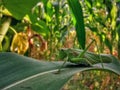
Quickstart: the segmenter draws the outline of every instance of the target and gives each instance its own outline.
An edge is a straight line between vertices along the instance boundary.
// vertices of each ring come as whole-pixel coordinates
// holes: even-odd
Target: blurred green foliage
[[[36,0],[17,1],[15,0],[3,0],[1,1],[0,12],[0,22],[2,28],[2,26],[4,17],[10,18],[11,20],[10,25],[9,25],[4,34],[4,36],[1,32],[0,35],[5,39],[0,42],[1,51],[10,51],[10,48],[13,40],[13,36],[17,33],[24,32],[28,36],[28,40],[33,34],[38,34],[47,42],[45,54],[44,54],[46,58],[53,59],[57,55],[57,51],[61,48],[77,48],[84,49],[86,45],[90,42],[90,38],[94,38],[96,41],[101,53],[110,53],[114,55],[120,55],[119,38],[120,37],[118,33],[119,29],[119,22],[116,20],[119,20],[119,3],[120,1],[112,0],[65,0],[40,0],[42,1]],[[90,51],[98,52],[96,50],[96,45],[94,45]],[[28,49],[26,56],[30,53]],[[0,32],[5,31],[1,29]],[[39,39],[38,42],[42,42]],[[29,50],[32,47],[28,47]],[[10,28],[9,27],[12,27],[12,29]],[[30,4],[25,4],[28,3]],[[7,44],[6,46],[4,45]]]

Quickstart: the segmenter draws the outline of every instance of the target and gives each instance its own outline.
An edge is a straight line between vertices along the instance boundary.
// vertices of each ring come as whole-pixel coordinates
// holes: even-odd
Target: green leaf
[[[112,52],[113,48],[111,43],[109,39],[106,37],[105,40],[105,44],[109,49],[112,54]]]
[[[10,39],[6,36],[5,36],[2,44],[2,48],[3,50],[1,51],[7,51],[10,46]]]
[[[92,1],[88,0],[85,0],[85,2],[88,8],[92,8]]]
[[[120,0],[116,0],[117,4],[118,2],[119,4]]]
[[[114,57],[110,55],[105,55],[105,57],[108,57],[113,60],[112,61],[111,63],[104,63],[104,69],[99,62],[98,64],[97,64],[92,67],[80,67],[80,66],[73,63],[66,63],[66,64],[62,69],[60,73],[56,74],[57,71],[63,63],[64,62],[56,62],[58,61],[50,62],[40,61],[30,58],[13,53],[9,53],[9,52],[7,53],[0,53],[0,89],[3,90],[9,89],[10,90],[29,90],[27,89],[34,90],[60,90],[64,85],[75,73],[87,70],[95,69],[98,70],[108,70],[117,74],[120,75],[120,61],[118,60]]]
[[[79,44],[83,50],[85,47],[86,35],[85,30],[84,21],[82,8],[79,2],[79,0],[67,0],[70,7],[75,17],[76,21],[76,31]]]
[[[47,36],[49,33],[49,29],[44,21],[40,20],[39,22],[31,25],[33,30],[40,34],[44,35],[42,36]]]
[[[14,18],[15,17],[17,19],[21,19],[27,14],[31,13],[31,9],[34,8],[32,7],[36,5],[34,4],[36,4],[41,0],[2,0],[4,6],[10,11]]]

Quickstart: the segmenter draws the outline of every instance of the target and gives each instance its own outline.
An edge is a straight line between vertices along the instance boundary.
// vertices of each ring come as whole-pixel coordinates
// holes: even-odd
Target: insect
[[[67,61],[73,63],[78,64],[76,65],[89,66],[93,66],[93,64],[101,63],[105,62],[103,63],[107,63],[111,62],[110,58],[106,58],[104,55],[100,55],[99,51],[98,50],[98,54],[97,54],[90,52],[87,51],[92,44],[94,42],[95,42],[94,38],[91,42],[84,50],[71,48],[64,48],[60,49],[59,55],[59,59],[64,60],[64,63],[63,63],[58,71],[59,73],[61,69],[63,67]]]

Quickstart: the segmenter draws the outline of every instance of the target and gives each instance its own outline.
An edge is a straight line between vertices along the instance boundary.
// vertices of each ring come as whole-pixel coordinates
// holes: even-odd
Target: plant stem
[[[1,44],[9,28],[11,22],[11,18],[9,17],[5,17],[4,21],[0,26],[0,42]]]
[[[16,30],[12,27],[10,26],[9,28],[16,34],[17,34]]]

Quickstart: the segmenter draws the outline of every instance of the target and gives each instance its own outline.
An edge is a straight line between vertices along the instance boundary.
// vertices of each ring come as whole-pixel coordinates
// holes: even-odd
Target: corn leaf
[[[84,21],[82,8],[79,2],[79,0],[67,0],[70,7],[76,20],[76,24],[75,28],[76,26],[76,31],[79,44],[82,49],[86,48],[85,47],[86,36],[85,32]]]
[[[44,61],[40,61],[30,58],[20,55],[13,53],[6,52],[4,53],[0,53],[0,90],[29,90],[27,89],[34,90],[60,90],[64,85],[75,73],[80,72],[87,70],[93,70],[91,69],[102,70],[107,70],[115,73],[119,75],[120,75],[120,61],[115,58],[114,56],[106,55],[104,56],[111,58],[111,63],[104,63],[104,68],[102,67],[100,63],[93,65],[93,67],[82,67],[79,65],[75,65],[77,64],[67,62],[63,68],[62,68],[60,73],[56,73],[59,68],[63,63],[64,62],[53,61],[55,62]]]

